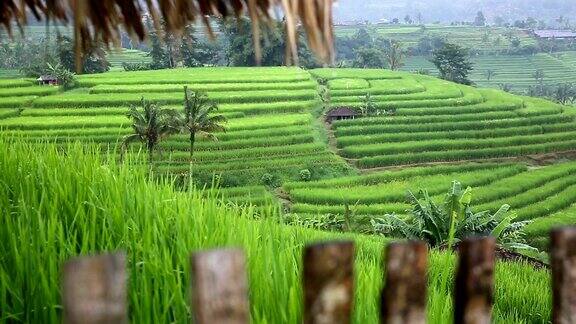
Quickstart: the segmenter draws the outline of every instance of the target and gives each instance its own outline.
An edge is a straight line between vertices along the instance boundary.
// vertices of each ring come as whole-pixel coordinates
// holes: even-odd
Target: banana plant
[[[494,214],[489,211],[474,212],[471,204],[473,196],[473,190],[469,187],[464,190],[459,182],[454,181],[450,190],[445,197],[443,205],[438,205],[434,199],[428,195],[427,191],[421,189],[419,197],[409,191],[408,199],[412,206],[410,216],[403,217],[393,214],[371,220],[374,231],[380,234],[411,239],[418,239],[426,241],[431,247],[446,247],[450,250],[463,239],[472,236],[485,236],[489,235],[495,237],[500,248],[507,250],[537,252],[537,250],[525,243],[523,228],[531,222],[529,221],[515,222],[516,214],[510,211],[510,205],[503,205]]]

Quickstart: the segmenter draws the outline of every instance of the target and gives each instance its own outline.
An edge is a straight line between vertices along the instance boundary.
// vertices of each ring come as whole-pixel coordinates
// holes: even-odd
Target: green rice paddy
[[[185,192],[175,190],[169,181],[157,182],[148,180],[147,167],[135,167],[131,164],[118,165],[110,155],[78,144],[59,146],[0,139],[0,252],[0,305],[0,322],[51,323],[61,322],[62,312],[59,289],[62,263],[70,257],[108,251],[123,250],[127,253],[129,277],[128,292],[131,322],[142,323],[190,322],[192,315],[189,305],[190,253],[218,247],[241,247],[247,253],[251,323],[302,323],[302,252],[305,244],[329,240],[353,240],[355,244],[355,297],[353,323],[378,323],[380,293],[384,274],[382,252],[388,240],[378,237],[320,232],[298,227],[280,225],[277,211],[271,210],[269,218],[253,220],[253,208],[239,208],[232,203],[223,206],[214,192],[191,189]],[[551,292],[549,286],[549,273],[520,263],[498,263],[496,271],[496,286],[494,319],[495,323],[547,323],[551,315]],[[430,257],[428,318],[430,323],[445,323],[451,316],[455,260],[454,255],[432,251]],[[226,189],[221,193],[231,201],[251,191],[253,201],[273,199],[260,187],[246,187],[242,189]]]
[[[474,65],[474,69],[470,77],[473,82],[482,87],[500,88],[503,84],[511,86],[513,92],[524,92],[531,86],[536,86],[539,82],[533,76],[536,71],[540,70],[544,72],[543,84],[556,85],[563,83],[572,83],[576,82],[576,52],[561,52],[552,54],[546,53],[540,53],[533,55],[484,55],[474,56],[470,59]],[[411,56],[406,59],[406,64],[402,69],[406,71],[415,71],[426,70],[436,76],[437,70],[433,65],[426,57],[418,56]],[[488,79],[488,73],[494,74]]]
[[[57,289],[59,264],[69,256],[106,250],[127,249],[132,271],[138,274],[130,279],[131,321],[136,322],[162,322],[187,321],[190,315],[186,293],[188,251],[221,246],[243,246],[248,252],[250,278],[266,278],[251,281],[252,321],[256,323],[301,322],[300,254],[305,241],[351,238],[357,242],[357,304],[354,317],[356,323],[375,323],[382,277],[381,252],[388,238],[319,232],[279,224],[290,219],[305,223],[328,216],[342,217],[348,207],[356,219],[367,220],[390,213],[406,214],[409,207],[405,199],[407,191],[425,189],[439,200],[455,179],[474,188],[475,206],[493,211],[506,202],[523,220],[534,220],[527,228],[529,242],[545,250],[548,230],[558,225],[576,224],[576,163],[569,159],[576,147],[576,110],[544,100],[518,96],[495,90],[458,85],[429,76],[383,70],[270,68],[200,68],[134,72],[113,72],[79,77],[80,88],[65,92],[24,79],[0,80],[0,206],[4,216],[0,218],[1,277],[0,292],[0,321],[58,321],[61,315]],[[187,135],[175,135],[162,142],[151,169],[158,180],[148,179],[147,166],[140,166],[142,146],[134,145],[126,163],[117,164],[118,142],[131,131],[127,108],[142,97],[181,110],[183,86],[207,92],[229,119],[226,132],[216,133],[218,141],[200,139],[193,160],[189,158]],[[497,272],[496,323],[547,323],[550,316],[548,273],[519,264],[500,264]],[[431,323],[443,323],[451,311],[450,294],[454,261],[451,255],[433,252],[429,316]],[[377,112],[373,115],[325,123],[324,112],[335,107],[362,108],[365,94],[370,93]],[[319,78],[326,80],[331,99],[327,108],[319,97]],[[36,286],[28,290],[30,278]],[[16,232],[19,240],[9,239]]]
[[[120,50],[113,50],[108,52],[107,59],[111,66],[111,70],[123,70],[123,64],[126,63],[130,64],[145,63],[149,63],[152,61],[150,56],[148,56],[148,53],[135,49],[126,49],[124,48]]]
[[[130,121],[124,116],[129,106],[138,103],[142,96],[171,108],[180,109],[183,87],[205,91],[211,99],[219,103],[221,112],[229,117],[226,133],[217,134],[219,141],[200,140],[194,161],[189,160],[187,137],[178,134],[164,141],[154,164],[159,173],[183,176],[191,172],[198,183],[210,184],[216,175],[221,187],[258,187],[256,201],[268,201],[261,193],[264,184],[263,177],[272,178],[277,185],[284,183],[289,196],[288,212],[309,215],[341,212],[345,204],[358,204],[358,214],[381,215],[391,211],[404,212],[406,208],[403,196],[407,189],[417,190],[414,186],[397,184],[394,179],[375,182],[376,188],[362,186],[361,190],[350,190],[364,198],[348,197],[344,188],[341,197],[335,187],[326,192],[332,201],[308,201],[315,195],[307,193],[316,185],[332,178],[345,179],[371,169],[452,163],[466,164],[488,160],[512,160],[532,155],[572,151],[576,143],[576,126],[575,113],[572,109],[543,100],[516,96],[495,90],[473,88],[439,80],[434,77],[382,70],[319,69],[309,72],[293,68],[199,68],[164,71],[115,72],[78,77],[81,89],[60,93],[56,88],[37,86],[30,80],[18,79],[0,81],[0,94],[3,98],[0,113],[0,126],[5,133],[31,141],[47,139],[62,143],[70,140],[96,144],[111,149],[117,146],[122,137],[130,132]],[[328,80],[332,107],[344,106],[359,109],[363,104],[363,96],[368,92],[381,115],[334,122],[330,127],[333,147],[329,145],[328,132],[323,122],[321,103],[318,95],[316,77]],[[305,186],[303,194],[289,189],[304,170],[310,172],[310,186]],[[450,177],[464,177],[469,171],[455,170],[451,176],[440,173],[437,181],[445,188],[450,182]],[[479,182],[469,184],[480,187],[490,183],[481,181],[484,169],[471,176]],[[382,190],[378,185],[385,185],[392,198],[369,192]],[[247,202],[254,201],[254,196],[248,195]],[[242,201],[237,195],[233,202]]]
[[[412,47],[418,44],[420,39],[426,37],[439,37],[449,42],[454,43],[483,52],[492,53],[510,48],[511,44],[511,39],[517,38],[520,42],[520,46],[532,45],[536,44],[536,40],[525,31],[514,28],[509,29],[501,27],[450,26],[438,25],[426,25],[423,29],[421,26],[409,25],[377,25],[368,27],[378,35],[385,38],[400,41],[407,47]],[[336,26],[336,35],[341,36],[350,36],[357,32],[359,26]]]

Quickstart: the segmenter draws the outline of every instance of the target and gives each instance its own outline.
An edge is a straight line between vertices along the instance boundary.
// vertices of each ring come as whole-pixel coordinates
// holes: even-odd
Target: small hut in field
[[[326,115],[326,120],[328,123],[332,123],[333,121],[338,120],[355,119],[359,114],[357,111],[351,108],[347,107],[338,107],[340,108],[335,108],[329,111]]]
[[[53,86],[58,86],[59,84],[59,82],[57,78],[51,75],[42,75],[37,79],[38,85]]]

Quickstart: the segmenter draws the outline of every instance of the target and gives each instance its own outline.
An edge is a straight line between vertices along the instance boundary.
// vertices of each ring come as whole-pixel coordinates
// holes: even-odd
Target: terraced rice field
[[[190,252],[219,247],[237,247],[246,252],[246,270],[250,278],[251,323],[303,323],[302,295],[302,254],[305,245],[330,240],[353,240],[355,245],[354,308],[351,323],[378,323],[380,314],[379,309],[382,281],[384,274],[382,252],[390,239],[347,233],[327,233],[300,227],[279,225],[277,212],[267,219],[255,220],[250,208],[225,208],[212,195],[202,196],[198,190],[178,191],[170,183],[149,181],[146,166],[117,165],[114,161],[104,161],[97,150],[76,145],[66,146],[65,152],[52,144],[40,146],[0,139],[0,210],[4,211],[0,228],[2,240],[2,259],[0,277],[11,279],[0,281],[4,322],[43,323],[62,323],[61,281],[62,263],[72,257],[116,249],[125,249],[130,271],[127,293],[130,304],[130,323],[164,323],[193,321],[194,316],[189,307],[189,284]],[[550,272],[520,263],[498,262],[495,272],[496,282],[493,319],[495,323],[547,323],[551,317]],[[444,324],[453,312],[451,300],[456,263],[455,255],[434,249],[430,251],[428,275],[430,279],[427,302],[427,319],[430,324]]]
[[[410,207],[406,202],[406,191],[417,193],[422,188],[426,188],[430,195],[440,201],[449,188],[451,180],[459,180],[463,185],[474,187],[474,198],[473,203],[477,210],[489,210],[496,211],[502,204],[509,204],[521,220],[534,220],[527,228],[529,241],[536,246],[546,249],[549,230],[556,226],[576,223],[576,162],[568,162],[534,169],[523,164],[511,163],[493,163],[450,165],[412,168],[401,170],[379,172],[358,176],[345,177],[337,179],[302,183],[303,182],[288,183],[284,187],[292,199],[291,212],[302,219],[313,219],[321,215],[344,215],[347,204],[356,220],[364,222],[393,213],[400,215],[406,214]]]
[[[405,199],[407,190],[427,189],[432,196],[440,198],[454,179],[476,189],[474,204],[480,208],[493,210],[505,203],[509,203],[522,219],[536,220],[529,226],[530,242],[542,247],[546,245],[546,233],[554,224],[576,224],[576,162],[568,161],[543,167],[529,166],[529,155],[569,153],[576,149],[576,110],[543,100],[517,96],[492,89],[481,89],[454,84],[428,76],[383,70],[319,69],[308,72],[294,68],[200,68],[163,71],[117,72],[79,77],[80,88],[59,94],[55,88],[35,86],[30,80],[0,80],[0,127],[3,133],[35,141],[47,138],[59,142],[74,140],[101,145],[104,149],[115,150],[122,136],[130,133],[130,122],[125,116],[130,104],[138,103],[142,96],[176,109],[181,109],[184,85],[207,92],[210,98],[219,104],[220,112],[228,117],[227,132],[216,134],[220,141],[201,140],[192,162],[189,157],[187,135],[176,135],[161,143],[162,153],[155,156],[154,171],[187,179],[189,174],[201,185],[220,184],[219,195],[232,205],[251,205],[277,209],[281,204],[291,216],[306,220],[333,215],[341,218],[348,205],[357,219],[368,220],[391,213],[405,214],[409,206]],[[331,98],[330,107],[349,107],[356,109],[363,105],[362,97],[369,93],[380,114],[333,122],[327,129],[324,123],[316,78],[327,80]],[[303,170],[310,171],[310,179],[302,179]]]
[[[514,92],[521,92],[526,90],[530,86],[538,85],[538,81],[533,76],[534,72],[541,70],[545,73],[544,84],[555,85],[568,82],[572,83],[576,82],[576,52],[562,52],[553,54],[541,53],[532,56],[510,55],[489,55],[475,56],[471,59],[474,65],[474,70],[470,77],[473,82],[482,87],[499,88],[501,84],[509,84]],[[427,58],[420,56],[408,57],[403,70],[408,71],[429,70],[433,75],[437,75],[437,71],[433,64],[429,62]],[[494,72],[494,76],[488,80],[486,74],[490,70]]]
[[[17,117],[21,114],[20,108],[30,105],[33,101],[41,96],[50,95],[58,93],[58,88],[49,86],[37,86],[33,80],[13,79],[0,79],[0,120]]]
[[[366,72],[355,70],[316,70],[313,74],[329,79],[329,83],[337,82],[331,92],[333,106],[343,106],[358,107],[362,105],[362,97],[350,93],[369,92],[380,111],[395,111],[393,116],[384,115],[350,120],[337,121],[332,125],[340,153],[361,168],[371,168],[443,162],[460,162],[470,160],[517,157],[531,154],[567,151],[575,147],[576,124],[573,110],[544,100],[510,95],[497,90],[480,89],[444,82],[430,77],[400,73],[381,72],[380,76],[374,74],[377,70]],[[363,89],[341,90],[341,81],[353,77],[367,81],[370,86]]]
[[[20,77],[20,71],[16,69],[0,69],[0,79],[9,79],[16,78]]]
[[[107,59],[111,65],[111,70],[121,70],[123,63],[150,63],[151,59],[146,52],[134,49],[122,49],[119,51],[112,51],[108,53]]]
[[[412,47],[416,46],[421,38],[426,37],[439,37],[453,43],[459,44],[466,47],[477,49],[480,51],[493,53],[510,48],[511,44],[508,35],[510,31],[514,37],[519,39],[522,46],[535,44],[536,42],[531,36],[524,31],[517,29],[512,29],[509,31],[505,28],[493,27],[455,26],[427,25],[423,28],[413,25],[384,25],[373,27],[377,34],[385,38],[400,41],[407,47]],[[336,26],[336,35],[341,36],[350,36],[356,33],[360,27],[358,26]]]
[[[22,26],[23,33],[20,33],[19,28],[15,25],[13,26],[14,34],[14,38],[22,38],[34,42],[38,42],[45,38],[47,34],[54,38],[58,35],[69,36],[69,37],[73,36],[73,28],[69,26],[54,26],[53,24],[47,29],[45,25],[30,26],[32,25]],[[3,28],[0,32],[0,39],[10,39],[10,35]]]
[[[48,137],[60,141],[76,140],[99,144],[114,149],[122,136],[130,133],[130,121],[125,115],[130,104],[137,104],[142,96],[161,103],[166,107],[182,109],[183,88],[185,84],[191,89],[206,91],[211,99],[219,103],[220,112],[228,117],[227,131],[217,135],[218,141],[201,140],[198,144],[193,163],[189,159],[189,144],[186,135],[175,135],[161,144],[162,154],[157,155],[155,165],[157,171],[177,175],[187,174],[191,171],[198,182],[210,184],[214,176],[218,176],[221,186],[258,186],[262,184],[262,177],[266,175],[273,181],[298,180],[302,170],[310,171],[311,177],[317,179],[350,173],[351,169],[344,160],[328,150],[321,138],[314,115],[318,105],[317,85],[309,73],[296,69],[283,68],[251,69],[206,68],[202,69],[150,72],[113,72],[105,74],[78,77],[81,88],[68,92],[41,97],[7,97],[11,102],[2,101],[6,114],[0,122],[0,127],[14,135],[36,140]],[[246,189],[221,193],[233,202],[268,202],[271,195],[261,186]],[[18,82],[27,85],[26,81],[12,81],[11,85],[0,89],[0,94],[26,93],[27,88],[32,91],[34,87],[15,87]],[[24,107],[17,117],[17,107]],[[40,87],[52,91],[56,89]]]

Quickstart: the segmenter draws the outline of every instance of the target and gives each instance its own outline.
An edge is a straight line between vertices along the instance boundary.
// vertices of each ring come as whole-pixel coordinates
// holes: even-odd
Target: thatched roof
[[[58,81],[58,80],[55,76],[49,75],[41,75],[38,79],[37,77],[37,81]]]
[[[144,40],[146,35],[142,17],[145,13],[150,15],[157,27],[164,19],[167,32],[179,34],[189,23],[200,21],[210,33],[209,17],[237,17],[247,14],[253,22],[254,45],[258,62],[260,54],[260,26],[274,19],[271,15],[275,7],[280,7],[285,17],[287,34],[287,62],[297,59],[297,26],[300,21],[307,36],[310,49],[324,62],[331,62],[333,58],[332,0],[0,0],[0,23],[10,34],[14,22],[19,26],[26,25],[27,14],[32,14],[39,20],[48,20],[61,23],[73,22],[74,28],[75,42],[77,57],[77,66],[80,66],[81,59],[80,54],[90,48],[92,44],[101,41],[107,44],[119,45],[120,31],[124,30],[140,40]]]
[[[338,107],[340,108],[335,108],[329,111],[326,115],[328,117],[334,118],[339,117],[352,117],[360,115],[357,111],[351,108],[345,107]]]

